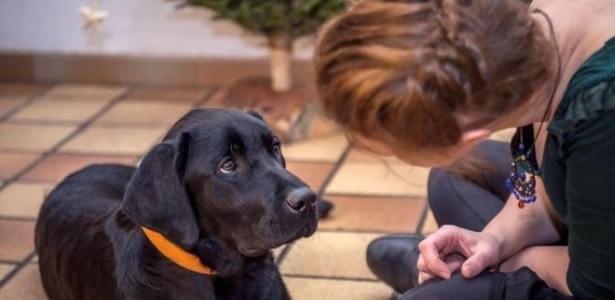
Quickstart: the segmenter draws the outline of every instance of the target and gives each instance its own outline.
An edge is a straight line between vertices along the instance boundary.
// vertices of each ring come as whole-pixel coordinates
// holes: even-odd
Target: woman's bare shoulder
[[[552,21],[561,50],[569,52],[570,58],[582,62],[593,53],[603,47],[606,42],[615,36],[615,0],[585,0],[581,1],[573,0],[534,0],[530,6],[530,11],[537,9],[544,11]]]

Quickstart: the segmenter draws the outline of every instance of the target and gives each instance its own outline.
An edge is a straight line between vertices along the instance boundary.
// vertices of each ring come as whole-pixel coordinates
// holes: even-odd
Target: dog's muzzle
[[[306,187],[302,187],[294,190],[287,196],[286,201],[287,206],[294,212],[302,212],[308,209],[315,209],[317,197],[312,190]]]

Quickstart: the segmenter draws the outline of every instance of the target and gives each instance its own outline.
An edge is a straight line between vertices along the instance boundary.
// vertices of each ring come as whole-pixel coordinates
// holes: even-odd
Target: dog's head
[[[170,130],[162,142],[154,146],[144,158],[129,184],[122,208],[127,215],[140,225],[159,232],[169,240],[187,250],[195,248],[199,240],[212,237],[245,256],[251,257],[263,255],[273,248],[314,233],[317,220],[315,205],[316,196],[305,183],[285,169],[285,162],[280,149],[280,143],[258,115],[231,110],[211,109],[193,110],[177,122]]]

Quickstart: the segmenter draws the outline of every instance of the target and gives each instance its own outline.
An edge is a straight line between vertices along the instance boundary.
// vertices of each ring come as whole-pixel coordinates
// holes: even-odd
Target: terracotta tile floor
[[[33,248],[33,230],[37,214],[45,195],[65,176],[87,164],[111,162],[133,164],[160,138],[174,121],[193,107],[219,107],[222,88],[198,88],[138,87],[115,85],[60,84],[52,85],[0,83],[0,300],[11,299],[29,300],[46,299],[40,283],[37,261]],[[365,247],[371,240],[386,233],[413,232],[433,232],[437,227],[426,207],[425,194],[426,169],[406,166],[393,159],[382,159],[349,148],[344,136],[340,134],[284,145],[283,149],[289,169],[336,206],[327,219],[320,220],[318,232],[311,237],[276,249],[277,262],[294,299],[389,299],[391,291],[370,273],[365,262]]]

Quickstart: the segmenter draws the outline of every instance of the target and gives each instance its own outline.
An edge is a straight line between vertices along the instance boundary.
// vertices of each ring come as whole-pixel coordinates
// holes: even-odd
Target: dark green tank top
[[[581,299],[615,299],[615,38],[611,38],[602,48],[587,59],[573,76],[549,126],[540,173],[548,195],[555,209],[568,228],[568,243],[571,262],[568,269],[567,282],[574,295]]]

